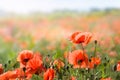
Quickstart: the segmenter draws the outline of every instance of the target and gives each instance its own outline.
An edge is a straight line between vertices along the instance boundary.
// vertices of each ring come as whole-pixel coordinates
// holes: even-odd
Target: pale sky
[[[10,12],[20,13],[21,15],[21,13],[24,14],[36,11],[45,12],[51,12],[55,10],[62,10],[66,9],[71,10],[86,11],[87,11],[93,8],[103,9],[108,8],[120,8],[120,0],[0,0],[0,10]]]

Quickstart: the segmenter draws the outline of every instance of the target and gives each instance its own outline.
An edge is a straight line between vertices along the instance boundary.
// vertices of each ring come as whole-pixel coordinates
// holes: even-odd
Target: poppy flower
[[[44,80],[54,80],[55,73],[54,69],[50,68],[48,69],[47,70],[44,74]]]
[[[16,69],[15,69],[17,76],[18,74],[17,78],[21,80],[21,79],[26,78],[24,79],[29,80],[32,76],[33,75],[29,73],[25,73],[27,72],[22,70],[24,69],[18,68]]]
[[[70,80],[77,80],[76,77],[72,76]]]
[[[82,53],[84,52],[81,50],[76,50],[70,53],[69,54],[68,60],[70,64],[72,64],[74,68],[86,68],[88,63],[88,57],[86,53]]]
[[[20,68],[16,68],[18,69],[15,69],[17,76],[18,74],[17,78],[23,78],[25,75],[24,71]]]
[[[89,64],[89,68],[94,68],[95,64],[96,66],[99,65],[101,63],[101,59],[97,57],[92,57],[90,60]]]
[[[99,80],[112,80],[110,77],[108,78],[102,78]]]
[[[18,75],[17,76],[16,71],[8,71],[0,75],[0,80],[5,80],[16,79]]]
[[[25,51],[21,51],[18,56],[17,58],[17,62],[18,60],[21,64],[22,65],[26,65],[26,64],[29,60],[33,58],[33,52],[29,50],[23,50]]]
[[[32,76],[30,74],[26,74],[21,68],[18,68],[13,71],[8,71],[0,75],[0,80],[17,80],[15,79],[23,80],[25,78],[27,80],[29,80]]]
[[[70,37],[70,39],[73,43],[77,43],[77,41],[75,39],[77,35],[81,33],[82,32],[77,32],[73,33]]]
[[[40,71],[41,72],[43,68],[43,61],[40,59],[42,59],[40,55],[41,54],[34,54],[34,57],[30,60],[28,62],[26,66],[27,70],[27,72],[32,73],[32,74],[38,72],[36,71]]]
[[[2,64],[0,64],[0,74],[4,73],[3,72]]]
[[[118,60],[117,67],[116,71],[120,71],[120,60],[119,62]]]
[[[61,69],[59,68],[64,67],[64,63],[59,59],[58,59],[54,61],[53,64],[54,65],[58,68],[56,69]]]
[[[78,44],[82,43],[87,44],[89,43],[92,37],[92,34],[89,32],[77,32],[73,33],[70,37],[70,39],[73,43]]]
[[[41,60],[42,60],[42,57],[40,53],[39,52],[35,52],[37,53],[34,53],[33,58],[37,58]]]

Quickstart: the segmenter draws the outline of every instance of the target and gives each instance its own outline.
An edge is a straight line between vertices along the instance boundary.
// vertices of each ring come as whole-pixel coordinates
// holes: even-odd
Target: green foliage
[[[34,74],[31,79],[32,80],[43,80],[43,78],[42,78],[38,75],[36,75]]]

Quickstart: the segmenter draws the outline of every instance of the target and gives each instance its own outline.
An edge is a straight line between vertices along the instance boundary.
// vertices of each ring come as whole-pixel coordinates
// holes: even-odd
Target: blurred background
[[[8,60],[12,59],[16,56],[18,52],[24,49],[29,49],[35,51],[39,51],[45,53],[46,50],[54,50],[56,45],[60,46],[63,49],[65,47],[66,43],[68,40],[68,36],[75,31],[88,31],[93,33],[94,34],[94,38],[92,39],[97,39],[104,50],[106,50],[106,53],[111,53],[108,55],[115,56],[117,52],[118,53],[120,54],[120,7],[120,1],[118,0],[67,0],[0,0],[0,63],[4,63]]]

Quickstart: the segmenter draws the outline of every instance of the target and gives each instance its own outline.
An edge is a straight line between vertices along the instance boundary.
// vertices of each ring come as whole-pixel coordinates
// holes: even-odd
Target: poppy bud
[[[117,65],[115,65],[117,64],[113,65],[113,71],[116,71],[117,69]]]
[[[106,60],[107,60],[106,56],[105,59]]]
[[[97,44],[97,40],[93,41],[96,43],[94,44]]]
[[[7,68],[7,64],[4,64],[4,67]]]
[[[91,59],[89,59],[89,62],[91,62]]]
[[[49,53],[47,56],[50,57]]]
[[[69,68],[69,66],[65,66],[65,69],[68,70]]]
[[[26,68],[24,66],[23,69],[24,73],[26,70]]]
[[[8,62],[10,65],[11,61],[11,60],[9,60]]]
[[[84,71],[82,69],[81,73],[84,74]]]
[[[106,64],[108,63],[103,63],[104,66],[108,65]]]

